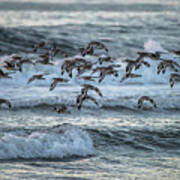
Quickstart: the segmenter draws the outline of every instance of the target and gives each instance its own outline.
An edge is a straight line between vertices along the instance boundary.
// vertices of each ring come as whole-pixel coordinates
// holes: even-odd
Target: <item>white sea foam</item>
[[[153,52],[159,51],[160,52],[167,52],[165,53],[169,52],[167,51],[162,47],[160,43],[151,39],[149,40],[148,41],[144,43],[144,48],[146,51]]]
[[[13,159],[23,158],[27,159],[38,158],[61,158],[74,156],[81,156],[83,157],[94,154],[94,149],[92,140],[87,132],[84,131],[78,128],[70,126],[65,126],[62,128],[58,128],[57,131],[43,132],[34,132],[29,135],[24,135],[16,133],[5,133],[0,139],[0,159],[2,160]]]

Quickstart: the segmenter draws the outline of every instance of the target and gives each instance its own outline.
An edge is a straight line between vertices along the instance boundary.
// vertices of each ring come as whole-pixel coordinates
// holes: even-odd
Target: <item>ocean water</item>
[[[179,49],[180,21],[180,0],[151,0],[129,0],[125,2],[121,0],[114,0],[110,2],[106,0],[99,1],[95,0],[88,2],[80,0],[62,1],[54,0],[47,2],[40,0],[16,0],[12,1],[4,0],[0,2],[0,69],[2,69],[4,61],[11,60],[13,55],[17,55],[37,61],[39,55],[33,52],[33,45],[45,40],[50,48],[54,42],[59,48],[67,53],[69,57],[65,58],[59,54],[53,59],[54,65],[30,64],[24,64],[21,72],[11,72],[9,80],[0,78],[0,98],[8,99],[13,106],[10,110],[4,103],[0,109],[0,180],[33,179],[39,179],[88,180],[92,179],[105,180],[123,179],[173,180],[180,179],[180,87],[178,82],[171,88],[169,82],[169,78],[172,71],[168,69],[165,74],[157,74],[157,67],[160,61],[153,61],[148,58],[144,59],[151,64],[150,68],[143,66],[133,73],[141,74],[143,77],[128,79],[121,83],[120,79],[124,76],[126,63],[122,61],[127,58],[137,59],[137,51],[163,52],[160,58],[171,59],[179,63],[180,58],[171,52]],[[78,79],[75,69],[71,78],[65,73],[63,77],[69,79],[67,83],[58,84],[54,91],[49,91],[49,87],[52,82],[52,78],[61,76],[61,64],[69,58],[81,57],[79,48],[87,46],[92,39],[102,42],[109,48],[109,55],[115,58],[114,64],[120,64],[121,68],[117,68],[118,77],[108,76],[100,83],[96,80],[91,82]],[[99,88],[104,97],[98,96],[93,90],[88,93],[97,99],[98,107],[90,101],[85,101],[80,111],[76,108],[76,97],[80,94],[83,83],[89,83]],[[155,109],[149,102],[145,102],[142,109],[138,109],[137,104],[139,98],[145,95],[152,97],[158,105]],[[28,79],[35,74],[44,74],[45,80],[36,80],[28,84]],[[63,114],[58,113],[53,109],[64,104],[68,107],[68,112]],[[87,61],[96,62],[98,57],[88,55],[84,57]],[[107,55],[103,50],[95,50],[99,56]],[[90,75],[92,71],[88,71],[83,75]],[[94,63],[93,68],[100,65]],[[104,62],[103,66],[110,64]],[[95,76],[100,75],[96,72]]]

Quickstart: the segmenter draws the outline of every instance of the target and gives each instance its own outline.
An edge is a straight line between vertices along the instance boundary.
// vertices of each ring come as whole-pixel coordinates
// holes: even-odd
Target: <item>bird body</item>
[[[50,90],[49,88],[50,91],[54,90],[54,89],[57,85],[58,83],[63,82],[67,82],[70,80],[63,78],[53,78],[53,81],[51,85],[50,86]]]
[[[180,74],[175,73],[171,73],[169,81],[170,83],[170,87],[172,88],[173,87],[175,82],[180,81]]]
[[[66,105],[62,104],[64,105],[60,105],[62,106],[58,108],[59,107],[55,107],[54,110],[56,110],[58,114],[59,113],[60,114],[68,112],[67,109],[68,109]]]
[[[83,94],[86,92],[87,95],[88,90],[92,90],[96,92],[99,96],[103,97],[103,96],[100,90],[96,87],[92,85],[88,84],[83,84],[83,86],[82,84],[83,88],[81,92]]]
[[[93,97],[86,94],[88,93],[85,93],[78,95],[76,100],[76,104],[79,111],[80,110],[84,101],[87,99],[87,100],[91,100],[93,102],[97,105],[98,105],[98,103],[96,99]]]
[[[45,75],[41,74],[37,74],[39,75],[34,75],[29,79],[27,83],[29,84],[31,82],[37,79],[40,80],[45,80],[45,78],[43,76]]]
[[[141,108],[144,101],[149,101],[156,109],[157,107],[157,106],[155,102],[151,97],[147,96],[141,96],[138,101],[138,108]]]
[[[0,69],[0,78],[10,78],[12,77],[8,76],[8,73],[4,73],[3,70]]]
[[[10,109],[12,106],[9,100],[5,99],[0,99],[0,105],[5,104],[6,104]]]

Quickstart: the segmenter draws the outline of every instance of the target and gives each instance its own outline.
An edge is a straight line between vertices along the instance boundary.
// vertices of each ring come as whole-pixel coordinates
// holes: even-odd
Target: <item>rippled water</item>
[[[66,73],[64,77],[69,79],[68,83],[58,85],[54,91],[49,91],[49,87],[52,82],[52,78],[60,75],[60,66],[65,59],[59,55],[54,59],[54,66],[37,64],[35,66],[28,64],[24,65],[22,71],[11,74],[12,79],[0,79],[0,98],[8,98],[13,106],[10,110],[3,104],[0,110],[0,179],[77,179],[169,179],[180,179],[180,110],[180,87],[178,83],[171,89],[169,83],[170,69],[164,74],[156,75],[158,62],[146,59],[151,64],[150,68],[144,67],[135,72],[144,76],[136,79],[128,79],[120,84],[120,80],[125,72],[125,64],[121,61],[126,58],[137,58],[136,52],[142,50],[167,52],[160,57],[174,60],[178,63],[180,59],[171,52],[175,49],[179,50],[180,2],[176,0],[163,1],[159,0],[147,1],[140,0],[114,1],[97,1],[85,2],[80,0],[43,2],[42,0],[34,1],[18,0],[11,2],[4,0],[0,2],[0,67],[4,61],[10,60],[13,54],[19,55],[36,60],[38,56],[32,52],[32,46],[40,41],[44,41],[51,45],[55,42],[59,48],[63,50],[70,56],[80,57],[79,48],[84,47],[92,40],[98,40],[104,43],[108,47],[110,55],[116,58],[115,63],[123,66],[118,70],[119,78],[111,76],[105,78],[102,83],[90,82],[101,90],[103,97],[99,97],[95,92],[89,92],[98,100],[98,106],[88,101],[84,103],[80,112],[76,107],[76,97],[80,92],[83,81],[76,77],[75,70],[71,80]],[[147,101],[141,110],[137,108],[137,100],[143,95],[151,96],[157,102],[157,108],[153,108]],[[27,84],[28,79],[35,73],[44,73],[46,80],[42,81],[37,81]],[[63,104],[67,105],[70,113],[58,114],[53,108]],[[87,61],[96,61],[98,57],[92,56],[86,56]]]

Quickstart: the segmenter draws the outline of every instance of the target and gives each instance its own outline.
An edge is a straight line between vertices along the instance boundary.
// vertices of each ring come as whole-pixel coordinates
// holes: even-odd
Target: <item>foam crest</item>
[[[0,139],[0,159],[4,160],[13,159],[24,158],[22,159],[42,158],[47,158],[45,159],[53,158],[51,159],[57,158],[61,158],[74,156],[81,156],[83,157],[94,154],[94,149],[92,140],[87,132],[84,131],[78,128],[72,126],[60,128],[57,132],[52,131],[48,132],[34,132],[29,135],[24,136],[16,133],[5,133]]]
[[[148,40],[148,41],[144,43],[144,48],[146,51],[153,52],[159,51],[160,52],[167,52],[161,45],[160,43],[151,39],[152,40]]]

